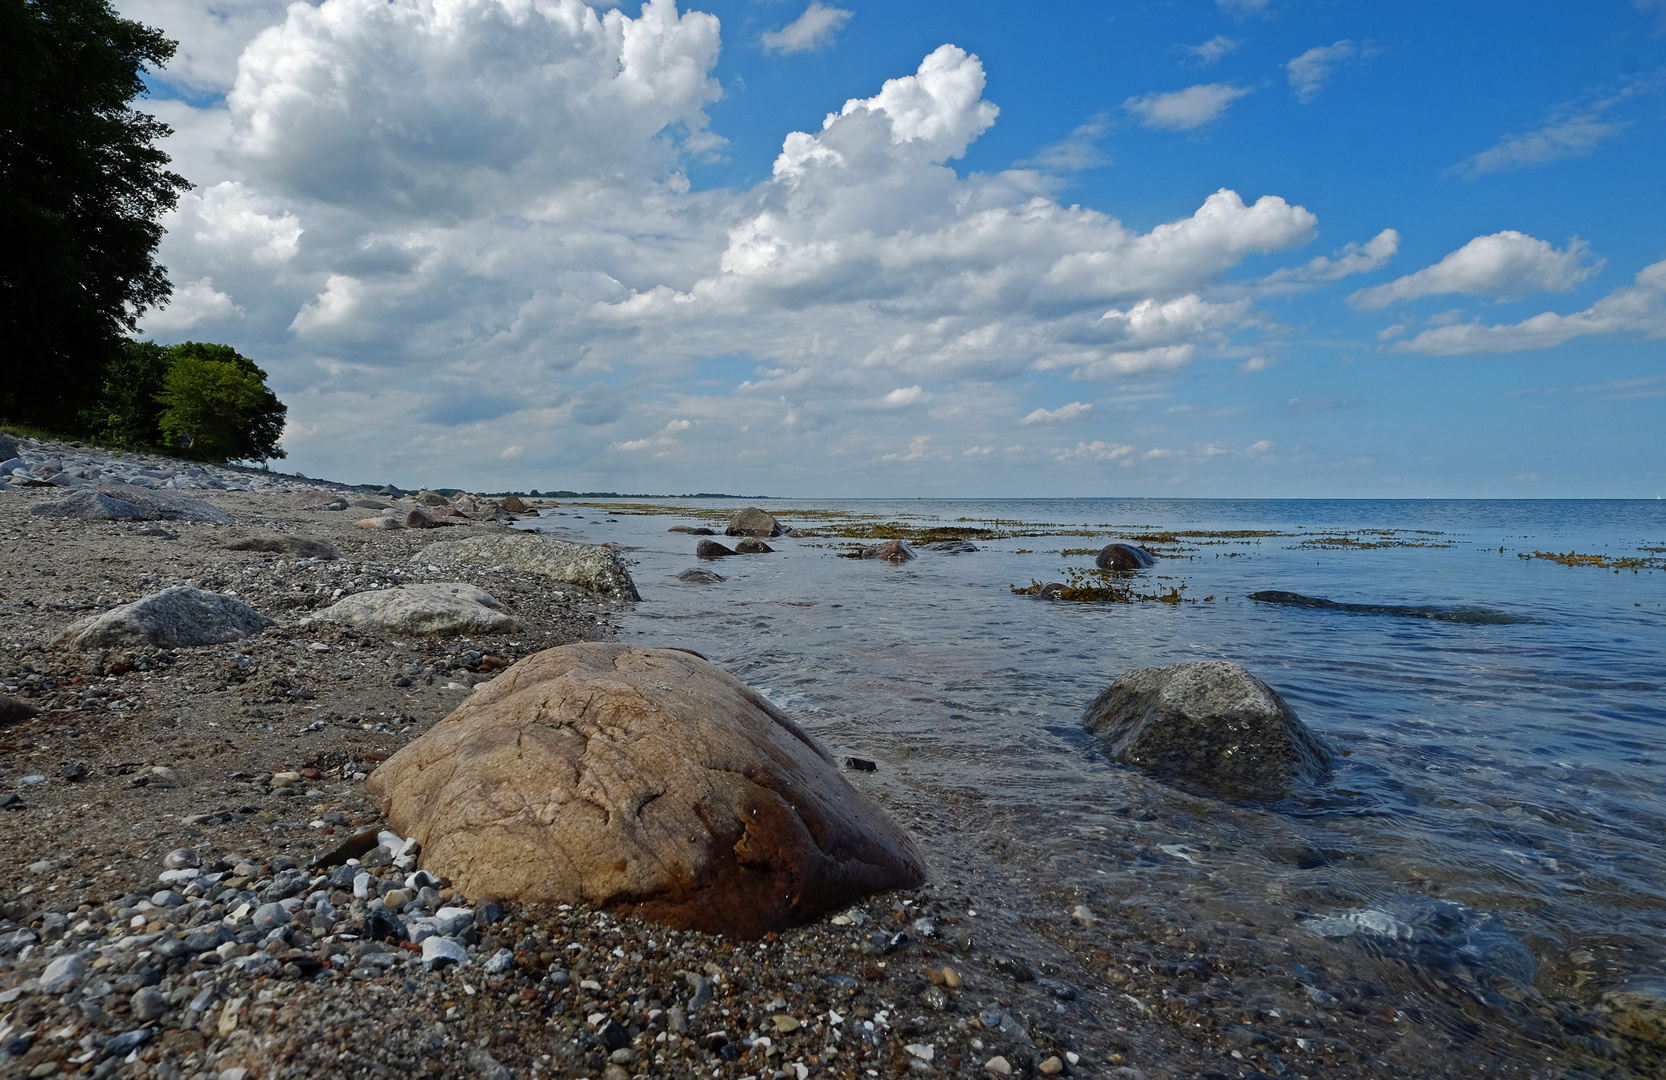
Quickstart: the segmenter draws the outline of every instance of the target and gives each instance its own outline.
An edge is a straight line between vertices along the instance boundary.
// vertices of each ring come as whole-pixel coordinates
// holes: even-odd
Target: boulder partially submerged
[[[175,586],[71,625],[53,643],[82,649],[140,647],[175,648],[216,644],[239,640],[274,625],[274,621],[234,598],[188,586]]]
[[[538,574],[555,581],[624,600],[637,601],[641,598],[630,575],[614,550],[605,546],[575,544],[528,533],[510,532],[432,544],[422,550],[423,556],[431,561],[456,565],[500,566]]]
[[[502,603],[483,589],[464,583],[419,583],[356,593],[317,613],[313,618],[386,632],[417,636],[484,635],[515,632],[517,625]]]
[[[1100,549],[1095,561],[1097,567],[1102,570],[1129,571],[1149,568],[1155,565],[1155,557],[1143,548],[1136,545],[1118,542],[1113,542]]]
[[[866,560],[877,560],[895,562],[912,561],[915,557],[913,553],[899,538],[866,546],[860,552],[859,558]]]
[[[781,535],[782,529],[778,521],[770,514],[756,507],[747,507],[732,516],[725,531],[728,536],[774,537]]]
[[[1220,660],[1135,669],[1124,674],[1088,706],[1082,724],[1110,759],[1133,766],[1178,785],[1233,799],[1274,802],[1302,786],[1322,782],[1333,754],[1327,744],[1307,728],[1276,692],[1241,666]]]
[[[466,895],[490,894],[523,902],[583,903],[691,929],[749,939],[807,921],[864,895],[923,883],[926,863],[903,829],[852,787],[817,741],[746,685],[691,652],[585,642],[549,650],[521,661],[471,695],[459,708],[376,770],[368,784],[394,830],[421,842],[423,868],[448,878]]]
[[[696,546],[696,556],[702,558],[720,558],[736,555],[736,551],[714,540],[702,539]]]

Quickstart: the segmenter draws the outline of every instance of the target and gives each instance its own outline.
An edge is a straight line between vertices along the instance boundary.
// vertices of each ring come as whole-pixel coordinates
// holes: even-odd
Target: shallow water
[[[877,759],[900,785],[945,797],[972,796],[1058,875],[1130,898],[1179,882],[1223,912],[1281,909],[1294,930],[1402,958],[1413,968],[1496,988],[1586,999],[1666,961],[1666,573],[1654,548],[1666,547],[1666,502],[1071,500],[785,502],[765,504],[784,524],[824,528],[831,517],[921,524],[1042,523],[1058,534],[978,541],[979,552],[951,555],[924,550],[901,566],[836,557],[854,540],[770,539],[776,553],[704,562],[728,581],[689,586],[674,575],[694,565],[695,537],[665,532],[671,524],[716,525],[740,504],[719,500],[658,500],[600,511],[568,505],[540,522],[552,534],[623,543],[644,601],[623,618],[622,640],[695,649],[763,691],[833,747]],[[1232,807],[1178,791],[1101,759],[1079,728],[1084,706],[1128,668],[1201,659],[1235,660],[1271,684],[1309,725],[1345,754],[1328,784],[1275,807]],[[1182,603],[1076,604],[1013,594],[1009,586],[1060,580],[1093,558],[1059,553],[1158,530],[1256,530],[1292,534],[1230,540],[1180,538],[1156,567],[1133,578],[1150,595],[1182,585]],[[1346,603],[1495,611],[1519,621],[1475,623],[1253,603],[1247,596],[1274,589]],[[1518,557],[1533,550],[1644,558],[1654,565],[1620,571]]]

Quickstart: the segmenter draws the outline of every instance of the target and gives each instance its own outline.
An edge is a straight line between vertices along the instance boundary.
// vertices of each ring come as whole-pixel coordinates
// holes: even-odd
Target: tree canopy
[[[278,443],[288,410],[265,384],[266,372],[227,345],[186,342],[166,350],[170,362],[155,400],[163,407],[156,421],[166,446],[185,456],[209,460],[264,460],[286,456]]]
[[[176,45],[157,30],[118,16],[105,0],[0,0],[0,236],[0,335],[12,357],[0,382],[0,416],[65,429],[75,426],[76,416],[99,394],[103,373],[142,312],[170,296],[170,283],[154,256],[163,232],[159,219],[191,185],[166,167],[171,159],[154,144],[172,131],[163,123],[128,106],[143,90],[142,69],[159,67],[172,57]]]

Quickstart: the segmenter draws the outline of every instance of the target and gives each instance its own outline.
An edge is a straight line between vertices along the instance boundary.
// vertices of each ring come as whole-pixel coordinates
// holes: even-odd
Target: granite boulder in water
[[[1117,571],[1131,571],[1148,568],[1155,565],[1155,557],[1140,546],[1118,542],[1114,542],[1103,547],[1096,557],[1096,565],[1099,569]]]
[[[385,810],[390,828],[421,843],[423,869],[450,878],[466,896],[489,894],[525,902],[588,904],[701,931],[749,939],[815,918],[864,895],[923,883],[926,864],[905,831],[848,783],[818,742],[745,684],[688,651],[583,642],[545,651],[516,663],[371,774],[368,789]]]
[[[1229,798],[1253,801],[1276,801],[1302,786],[1317,784],[1324,778],[1333,752],[1322,739],[1311,732],[1276,692],[1241,666],[1221,660],[1134,669],[1124,674],[1092,702],[1084,714],[1083,725],[1108,757],[1182,786]]]
[[[773,537],[781,535],[782,529],[778,522],[773,516],[762,510],[755,507],[748,507],[732,516],[726,529],[727,535],[736,536]]]
[[[860,551],[860,558],[866,560],[877,560],[895,562],[911,561],[915,557],[912,551],[900,540],[893,539],[866,546]]]

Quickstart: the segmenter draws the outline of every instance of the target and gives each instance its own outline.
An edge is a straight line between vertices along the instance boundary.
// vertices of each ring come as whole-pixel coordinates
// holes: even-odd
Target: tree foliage
[[[168,298],[171,285],[154,256],[163,232],[158,220],[191,185],[166,167],[171,159],[154,144],[171,129],[127,104],[145,90],[140,71],[162,66],[176,47],[157,30],[118,16],[105,0],[0,0],[0,236],[0,335],[12,357],[0,382],[0,415],[67,430],[99,392],[103,372],[144,310]]]
[[[167,350],[170,360],[157,401],[163,408],[156,421],[164,442],[174,451],[203,460],[264,460],[286,456],[278,443],[288,410],[265,384],[266,372],[227,345],[187,342]]]
[[[122,342],[115,357],[106,367],[101,393],[95,406],[84,415],[82,426],[102,440],[117,446],[133,449],[162,446],[164,439],[159,423],[163,407],[156,397],[164,390],[164,381],[174,358],[169,348],[151,341],[127,341]]]

